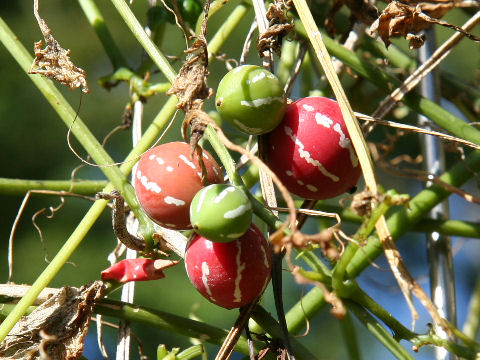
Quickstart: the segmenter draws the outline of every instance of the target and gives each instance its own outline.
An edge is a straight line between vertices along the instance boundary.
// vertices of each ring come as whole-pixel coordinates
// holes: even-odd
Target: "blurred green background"
[[[81,162],[68,150],[65,125],[29,79],[2,45],[0,51],[0,149],[3,166],[0,170],[0,177],[28,179],[69,179],[72,171]],[[111,73],[112,67],[97,38],[76,1],[53,0],[40,2],[40,12],[62,46],[71,50],[71,56],[76,65],[87,71],[91,94],[82,96],[63,87],[57,86],[75,109],[81,103],[79,114],[99,140],[122,122],[122,115],[129,98],[128,84],[122,83],[108,91],[97,85],[97,78]],[[66,240],[91,205],[89,201],[70,198],[51,220],[40,215],[36,221],[43,233],[44,246],[30,218],[41,208],[57,207],[61,201],[56,196],[34,195],[25,210],[15,234],[13,282],[31,284]],[[220,309],[204,300],[189,283],[182,265],[166,271],[167,277],[160,281],[136,284],[135,302],[183,316],[190,316],[220,327],[231,328],[238,311]],[[110,214],[106,211],[89,233],[71,259],[52,282],[50,287],[79,286],[99,278],[100,271],[108,266],[107,256],[116,243],[111,227]],[[346,359],[339,322],[331,316],[327,308],[311,323],[310,334],[300,340],[322,359]],[[369,268],[360,280],[370,294],[396,315],[407,327],[410,321],[408,311],[391,273]],[[33,56],[33,43],[42,38],[33,14],[31,1],[20,0],[12,2],[0,1],[0,14]],[[142,50],[109,1],[96,1],[110,30],[130,65],[135,68],[143,58]],[[475,240],[463,240],[454,242],[460,245],[456,260],[458,281],[457,288],[463,317],[477,268],[474,254],[480,250]],[[480,58],[478,48],[466,39],[442,64],[442,68],[469,82],[478,77]],[[1,207],[0,236],[1,282],[8,281],[7,247],[10,231],[23,197],[0,195]],[[406,236],[399,244],[413,274],[423,280],[422,285],[428,288],[424,241],[420,234]],[[133,329],[142,342],[144,352],[153,360],[157,344],[185,347],[192,341],[185,337],[134,324]],[[347,74],[343,79],[356,111],[371,112],[383,95],[368,84],[356,81]],[[389,359],[394,357],[355,321],[364,358]],[[230,58],[239,58],[243,42],[253,17],[251,10],[222,50]],[[116,161],[122,161],[131,147],[131,135],[128,130],[116,133],[105,147]],[[176,26],[168,25],[161,48],[167,55],[182,56],[185,43]],[[384,188],[394,187],[400,191],[414,193],[420,190],[420,184],[404,181],[379,171]],[[285,304],[287,309],[301,298],[304,289],[285,272]],[[452,206],[458,219],[479,220],[472,207],[454,198]],[[160,95],[148,100],[145,106],[145,124],[157,114],[167,96]],[[214,89],[226,70],[224,61],[214,60],[210,65],[209,85]],[[209,24],[210,36],[239,1],[233,1],[212,18]],[[75,176],[84,179],[106,179],[98,168],[84,166]],[[403,139],[399,151],[415,154],[420,150],[415,135]],[[92,328],[88,337],[85,356],[90,359],[100,358]],[[147,1],[136,0],[132,8],[140,21],[146,21]],[[116,331],[105,328],[106,342],[111,357],[114,353]],[[447,20],[460,26],[468,17],[464,12],[457,11],[447,16]],[[169,140],[180,139],[180,117],[168,135]],[[273,296],[269,287],[265,299],[265,307],[274,313]],[[440,43],[453,33],[440,27],[437,31]],[[393,42],[414,58],[415,53],[407,49],[405,42],[400,40]],[[314,4],[320,15],[330,5],[319,1]],[[416,358],[431,358],[431,350],[422,350]],[[340,30],[345,23],[346,12],[342,11],[338,19]],[[424,331],[428,319],[423,312],[419,327]],[[78,143],[73,140],[73,145],[82,156],[87,156]],[[154,74],[151,81],[165,81],[160,74]],[[252,48],[251,62],[259,63],[258,58]],[[306,229],[316,230],[316,222],[310,221]],[[209,358],[213,358],[216,347],[209,346]],[[133,358],[139,358],[134,343],[132,348]],[[388,266],[381,258],[378,263],[384,270]],[[173,65],[177,71],[182,62],[174,61]],[[206,106],[211,110],[214,104],[211,98]],[[470,189],[477,191],[475,183],[470,183]],[[300,98],[298,91],[291,97]],[[345,228],[353,232],[355,227]]]

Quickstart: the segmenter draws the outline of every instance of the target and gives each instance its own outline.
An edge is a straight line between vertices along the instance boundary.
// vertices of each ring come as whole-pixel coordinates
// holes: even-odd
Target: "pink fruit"
[[[361,168],[352,144],[337,101],[322,97],[307,97],[288,105],[286,114],[281,124],[273,131],[267,134],[269,146],[267,150],[268,164],[288,189],[292,193],[307,199],[322,199],[331,198],[354,189],[361,174]]]
[[[229,309],[241,307],[253,301],[262,294],[267,285],[270,278],[271,266],[271,257],[267,240],[256,226],[252,225],[243,236],[233,241],[224,243],[213,242],[199,235],[195,236],[188,245],[185,255],[186,269],[190,280],[195,287],[203,296],[216,305]]]
[[[167,228],[178,230],[191,228],[189,216],[190,203],[197,192],[204,187],[201,180],[202,173],[196,152],[192,160],[190,153],[190,146],[182,142],[172,142],[157,146],[144,153],[139,161],[135,179],[135,188],[137,197],[142,207],[155,222]],[[203,150],[203,159],[207,172],[208,183],[218,183],[223,182],[223,176],[220,168],[212,156],[207,152]]]

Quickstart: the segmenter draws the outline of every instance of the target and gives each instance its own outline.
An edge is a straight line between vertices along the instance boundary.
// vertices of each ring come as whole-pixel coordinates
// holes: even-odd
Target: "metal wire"
[[[427,254],[429,266],[431,294],[432,300],[441,315],[456,326],[456,308],[454,274],[451,246],[451,240],[449,236],[442,235],[436,232],[427,234]],[[425,135],[421,137],[425,168],[429,173],[438,174],[445,170],[444,152],[441,143],[437,138]],[[440,87],[438,75],[434,70],[424,78],[420,84],[422,96],[439,103],[441,99],[439,91]],[[419,60],[422,64],[432,55],[436,47],[435,33],[433,27],[426,31],[427,39],[424,46],[419,49]],[[444,201],[433,208],[428,216],[433,219],[447,219],[449,215],[448,201]],[[443,348],[437,347],[435,353],[435,360],[453,360],[457,358]],[[419,126],[423,128],[432,128],[432,124],[428,118],[419,115]],[[448,337],[440,327],[434,325],[436,333],[443,337]]]

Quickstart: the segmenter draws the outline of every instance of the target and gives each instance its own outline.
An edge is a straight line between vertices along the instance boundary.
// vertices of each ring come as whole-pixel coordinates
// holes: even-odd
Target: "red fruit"
[[[193,160],[190,154],[190,146],[182,142],[172,142],[157,146],[144,153],[139,161],[135,178],[135,188],[137,197],[141,205],[146,212],[154,221],[163,226],[171,229],[178,230],[191,228],[189,213],[190,203],[197,192],[204,187],[201,180],[201,168],[198,162],[198,157],[195,152]],[[223,176],[220,168],[212,156],[207,151],[203,151],[203,159],[207,172],[207,178],[210,183],[218,183],[223,182]]]
[[[271,256],[267,241],[258,228],[252,224],[245,234],[236,240],[225,243],[213,242],[199,235],[195,236],[188,245],[185,255],[186,269],[190,280],[197,290],[212,303],[228,309],[237,308],[250,303],[260,296],[266,287],[270,278],[271,266]]]
[[[156,260],[144,258],[138,258],[134,259],[126,259],[114,264],[100,273],[103,280],[112,279],[121,282],[155,280],[160,279],[165,277],[163,270],[169,267],[176,265],[179,261],[170,260],[156,259]]]
[[[269,144],[267,150],[268,164],[288,189],[291,192],[301,197],[309,199],[324,199],[331,198],[352,190],[355,186],[361,174],[361,168],[352,144],[337,101],[321,97],[307,97],[288,105],[287,111],[281,124],[273,131],[267,134]]]

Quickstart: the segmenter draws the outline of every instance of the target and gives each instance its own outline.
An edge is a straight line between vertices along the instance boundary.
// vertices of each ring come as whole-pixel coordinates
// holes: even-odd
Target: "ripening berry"
[[[269,167],[274,171],[290,192],[306,199],[325,199],[334,197],[353,190],[361,174],[361,168],[352,144],[337,101],[322,97],[307,97],[288,105],[286,113],[282,122],[275,130],[268,134],[268,145],[267,154]]]
[[[196,152],[192,160],[190,153],[190,146],[182,142],[172,142],[156,146],[143,154],[138,164],[135,180],[135,189],[137,197],[142,207],[152,220],[165,227],[176,230],[182,230],[191,228],[189,213],[190,204],[196,193],[205,186],[202,183],[202,171],[198,161],[198,156]],[[213,183],[223,182],[223,176],[220,168],[212,156],[207,151],[203,151],[203,159],[207,172],[208,182]]]

